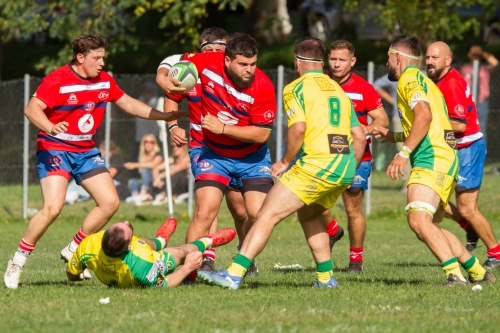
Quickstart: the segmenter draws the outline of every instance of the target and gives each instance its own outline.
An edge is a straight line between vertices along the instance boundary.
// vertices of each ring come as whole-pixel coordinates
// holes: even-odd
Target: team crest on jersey
[[[107,100],[110,94],[108,93],[110,92],[104,91],[103,91],[98,94],[98,98],[101,100]]]
[[[403,118],[402,111],[399,107],[397,110],[399,118],[402,119]]]
[[[238,122],[238,118],[237,118],[228,112],[224,111],[219,111],[217,115],[218,119],[225,124],[230,125],[236,125]]]
[[[358,108],[357,107],[357,104],[355,102],[351,101],[354,109]]]
[[[94,120],[91,114],[86,114],[78,120],[78,126],[80,130],[82,133],[86,133],[92,130],[94,125]]]
[[[197,163],[199,169],[204,172],[212,169],[213,167],[213,165],[208,162],[209,161],[203,160]]]
[[[464,108],[461,104],[457,104],[454,109],[455,113],[460,116],[463,116],[464,114]]]
[[[349,142],[347,136],[348,135],[332,134],[328,134],[328,138],[330,149],[330,153],[333,154],[350,154]]]
[[[69,97],[67,101],[67,104],[77,104],[79,102],[77,97],[76,95],[72,93]]]
[[[245,104],[241,103],[238,103],[238,105],[243,111],[248,112],[249,110],[249,106]]]
[[[88,101],[84,103],[84,110],[89,111],[89,112],[94,110],[95,108],[95,103],[91,101]]]
[[[190,58],[196,55],[195,53],[189,53],[187,56],[187,58]]]
[[[213,94],[214,92],[214,83],[211,81],[210,80],[206,86],[205,84],[205,89],[211,93]]]
[[[269,110],[264,113],[264,117],[266,120],[267,121],[272,121],[274,119],[275,115],[271,110]]]
[[[48,156],[45,160],[44,164],[49,165],[52,167],[58,167],[62,166],[63,162],[61,158],[58,156]]]

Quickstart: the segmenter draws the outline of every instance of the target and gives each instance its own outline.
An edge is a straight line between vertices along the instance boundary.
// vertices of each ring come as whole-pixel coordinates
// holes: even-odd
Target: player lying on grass
[[[207,272],[198,272],[198,276],[209,283],[227,288],[238,289],[246,272],[255,258],[265,247],[276,225],[283,219],[296,212],[317,266],[315,287],[337,287],[338,284],[333,275],[328,233],[325,226],[318,217],[333,206],[340,195],[352,182],[365,149],[366,142],[364,133],[357,118],[349,98],[336,82],[322,72],[325,48],[321,40],[309,37],[294,43],[296,73],[301,77],[285,87],[283,95],[284,107],[288,117],[287,145],[282,160],[272,165],[271,175],[276,178],[287,169],[290,163],[302,146],[302,154],[297,163],[283,175],[270,191],[257,215],[257,219],[246,236],[240,251],[229,268],[219,273]]]
[[[174,218],[170,218],[159,227],[155,239],[148,239],[140,238],[134,235],[132,226],[128,221],[115,223],[107,230],[89,236],[83,240],[68,263],[66,272],[69,281],[83,281],[82,273],[86,269],[92,270],[101,282],[107,285],[123,288],[138,287],[159,287],[163,288],[178,286],[190,272],[199,268],[202,263],[202,254],[207,248],[220,246],[228,243],[235,237],[236,233],[234,229],[224,228],[211,235],[204,236],[190,243],[174,247],[166,247],[169,239],[175,230],[177,223]]]

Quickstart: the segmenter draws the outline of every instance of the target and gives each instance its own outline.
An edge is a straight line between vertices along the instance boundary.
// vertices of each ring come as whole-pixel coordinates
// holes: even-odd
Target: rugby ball
[[[186,88],[186,93],[190,91],[196,84],[198,80],[198,72],[196,66],[192,62],[186,61],[182,61],[173,65],[169,71],[168,76],[176,79],[181,82],[180,86]]]

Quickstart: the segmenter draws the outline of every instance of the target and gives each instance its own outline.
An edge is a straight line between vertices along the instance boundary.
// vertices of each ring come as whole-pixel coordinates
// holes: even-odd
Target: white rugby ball
[[[192,62],[186,61],[180,61],[172,66],[169,72],[168,76],[176,79],[181,82],[180,86],[186,88],[186,93],[193,89],[196,84],[198,80],[198,72],[196,66]]]

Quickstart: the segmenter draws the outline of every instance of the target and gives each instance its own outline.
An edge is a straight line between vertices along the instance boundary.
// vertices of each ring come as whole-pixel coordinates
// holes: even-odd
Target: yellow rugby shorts
[[[429,187],[435,191],[439,196],[441,200],[441,205],[445,208],[447,205],[449,200],[454,192],[456,184],[456,179],[452,176],[436,171],[423,168],[413,168],[408,181],[408,185],[413,184],[420,184]]]
[[[281,182],[307,205],[314,203],[322,206],[326,209],[332,208],[340,195],[347,189],[350,184],[342,184],[330,182],[316,177],[306,172],[303,168],[296,164],[280,178],[279,182]]]

